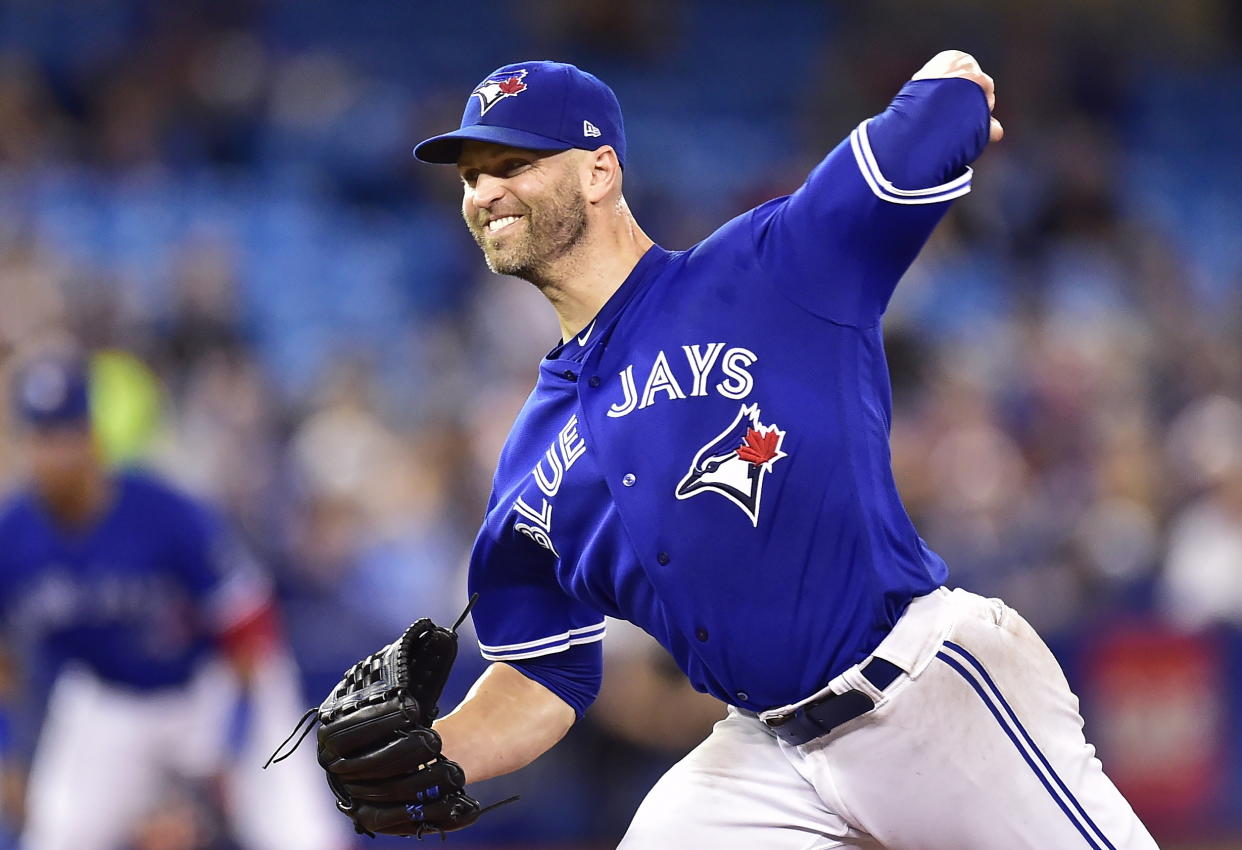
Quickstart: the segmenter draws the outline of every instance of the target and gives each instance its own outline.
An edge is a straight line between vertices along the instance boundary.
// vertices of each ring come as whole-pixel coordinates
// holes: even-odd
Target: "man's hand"
[[[970,80],[978,84],[984,91],[990,112],[995,107],[995,88],[993,79],[983,71],[974,57],[967,53],[956,50],[947,50],[937,54],[913,76],[911,80],[952,78],[957,77]],[[989,141],[994,142],[999,141],[1004,135],[1003,127],[996,118],[992,117],[990,121]]]
[[[350,817],[359,833],[423,836],[427,831],[447,832],[473,825],[483,810],[478,801],[465,792],[466,778],[460,766],[442,756],[440,736],[429,727],[440,711],[437,704],[457,654],[457,625],[448,630],[425,618],[411,625],[397,641],[353,665],[318,708],[317,752],[340,811]]]

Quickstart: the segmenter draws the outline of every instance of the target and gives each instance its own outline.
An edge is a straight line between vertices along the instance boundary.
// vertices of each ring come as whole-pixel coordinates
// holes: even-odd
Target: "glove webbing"
[[[317,707],[311,707],[303,714],[290,734],[276,749],[263,766],[264,769],[291,756],[320,721]],[[358,686],[373,683],[379,672],[380,660],[384,654],[384,649],[368,656],[349,670],[344,681]],[[467,605],[449,631],[455,633],[471,611],[478,599],[478,593],[471,595]],[[359,705],[374,702],[383,702],[387,696],[383,694],[378,694],[371,698],[360,701]],[[281,750],[298,734],[300,729],[301,735],[287,753],[280,754]],[[438,714],[438,706],[427,710],[429,722]],[[308,718],[312,722],[302,729]],[[351,690],[360,690],[359,686]]]

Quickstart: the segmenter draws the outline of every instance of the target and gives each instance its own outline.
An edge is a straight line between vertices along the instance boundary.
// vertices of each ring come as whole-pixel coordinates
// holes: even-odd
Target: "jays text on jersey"
[[[474,616],[484,657],[513,664],[566,698],[580,713],[594,695],[593,687],[566,687],[564,671],[598,670],[605,615],[632,620],[666,646],[696,688],[751,710],[789,704],[809,695],[874,649],[912,600],[944,582],[946,564],[919,539],[900,502],[889,465],[890,391],[879,322],[894,287],[954,198],[969,191],[970,163],[986,144],[989,112],[981,89],[971,81],[953,79],[910,82],[885,113],[861,125],[820,163],[797,191],[738,216],[687,252],[651,248],[589,326],[548,355],[500,457],[488,510],[472,556],[470,584],[480,595]]]

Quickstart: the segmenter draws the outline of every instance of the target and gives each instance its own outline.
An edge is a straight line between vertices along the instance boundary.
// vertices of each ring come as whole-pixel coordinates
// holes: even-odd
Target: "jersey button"
[[[633,486],[636,482],[636,476],[631,473],[627,473],[622,479],[622,484],[627,487]]]
[[[669,555],[665,552],[660,552],[657,556],[657,562],[662,566],[667,565],[671,560]]]
[[[574,371],[570,370],[566,370],[562,373],[564,378],[570,381],[577,381],[577,375]]]
[[[600,377],[596,376],[592,376],[588,382],[590,387],[595,388],[599,387],[602,383]]]
[[[749,701],[749,696],[747,692],[743,691],[739,691],[735,693],[735,696],[739,701],[744,702]]]
[[[700,627],[696,629],[695,634],[696,638],[701,642],[707,642],[709,635],[707,629]]]

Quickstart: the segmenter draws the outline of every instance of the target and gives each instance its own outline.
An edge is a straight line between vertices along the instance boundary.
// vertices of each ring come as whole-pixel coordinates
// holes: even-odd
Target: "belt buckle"
[[[770,728],[775,729],[785,725],[793,716],[797,711],[789,714],[777,715],[766,718],[760,718],[763,723]]]
[[[758,718],[771,730],[775,730],[785,726],[792,721],[798,720],[804,725],[809,723],[819,727],[817,719],[813,714],[814,710],[843,696],[835,693],[829,693],[817,699],[803,704],[785,714],[779,714],[766,718],[762,717]],[[826,734],[828,730],[824,730],[822,734]]]
[[[780,714],[767,718],[760,718],[767,728],[780,737],[792,743],[801,744],[828,734],[837,727],[874,709],[877,703],[869,694],[856,687],[839,694],[829,693],[818,699],[804,704],[786,714]],[[887,660],[873,657],[860,668],[860,672],[877,691],[883,692],[903,671]],[[793,721],[793,727],[781,729]]]
[[[817,710],[823,706],[833,704],[843,696],[830,693],[819,699],[804,704],[786,714],[780,714],[761,720],[772,733],[792,743],[799,744],[826,734],[831,730],[831,726],[826,728],[822,719],[817,714]]]

